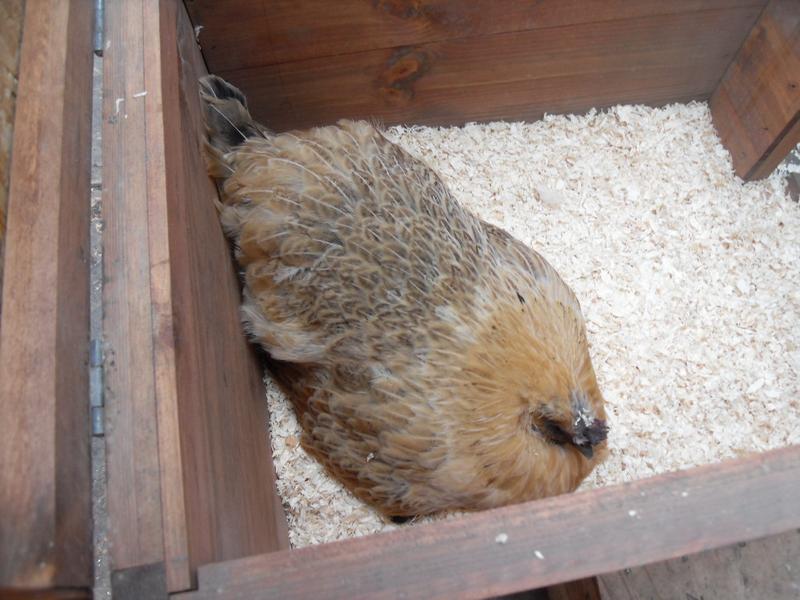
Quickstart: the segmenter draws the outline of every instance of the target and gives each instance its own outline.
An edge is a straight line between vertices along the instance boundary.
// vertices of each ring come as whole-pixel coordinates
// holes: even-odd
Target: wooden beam
[[[771,0],[721,80],[710,100],[713,120],[723,143],[730,151],[736,173],[745,180],[754,180],[768,176],[783,159],[800,141],[800,3],[795,0]]]
[[[24,16],[24,3],[20,0],[8,0],[0,4],[0,76],[0,312],[2,308],[3,249],[6,226],[6,215],[13,129],[14,108],[16,103],[19,62],[19,57]]]
[[[282,508],[275,492],[269,441],[263,426],[267,420],[261,368],[248,345],[240,325],[238,280],[213,202],[217,193],[206,172],[200,152],[202,126],[197,80],[205,71],[183,3],[154,0],[120,0],[106,3],[105,97],[103,138],[105,247],[104,332],[106,343],[108,494],[111,560],[117,595],[136,595],[137,578],[129,574],[148,572],[149,590],[162,585],[168,592],[190,588],[197,565],[289,546]]]
[[[38,589],[57,596],[66,587],[84,595],[92,582],[91,485],[88,385],[88,245],[92,60],[91,34],[92,2],[41,0],[26,3],[11,167],[0,339],[0,536],[0,596]]]
[[[396,48],[433,42],[608,21],[754,7],[760,10],[768,0],[636,0],[605,0],[601,3],[582,0],[469,0],[372,0],[338,0],[334,5],[328,0],[271,0],[268,6],[251,0],[191,0],[186,6],[195,25],[201,27],[198,36],[210,69],[214,72],[226,72],[280,63],[381,49]]]
[[[217,73],[243,89],[255,117],[274,129],[281,130],[331,123],[341,118],[377,118],[386,123],[461,124],[467,121],[512,120],[535,120],[547,113],[579,112],[620,103],[643,103],[653,105],[708,98],[761,11],[763,5],[737,6],[663,14],[653,3],[646,3],[652,13],[629,18],[570,23],[565,25],[413,43],[243,68],[220,69]],[[320,18],[324,23],[334,19],[336,11],[329,8]],[[556,13],[560,10],[555,3],[545,3]]]
[[[781,532],[800,526],[797,498],[800,493],[800,445],[771,452],[615,486],[567,495],[407,528],[388,533],[289,551],[278,552],[201,567],[198,577],[199,591],[179,596],[185,600],[216,598],[395,598],[401,592],[408,597],[445,598],[484,598],[535,588],[671,558]]]

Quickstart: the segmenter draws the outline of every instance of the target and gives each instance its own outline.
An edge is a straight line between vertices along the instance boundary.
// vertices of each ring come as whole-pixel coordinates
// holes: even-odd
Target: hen
[[[221,222],[234,247],[243,275],[243,318],[248,334],[291,373],[294,406],[304,429],[303,445],[359,497],[394,516],[422,515],[449,509],[482,509],[573,491],[606,453],[606,415],[588,350],[585,327],[577,298],[544,258],[505,232],[476,218],[456,202],[437,173],[386,139],[377,128],[366,122],[340,121],[337,125],[277,134],[252,121],[242,92],[216,76],[201,79],[208,138],[205,148],[210,174],[219,180]]]

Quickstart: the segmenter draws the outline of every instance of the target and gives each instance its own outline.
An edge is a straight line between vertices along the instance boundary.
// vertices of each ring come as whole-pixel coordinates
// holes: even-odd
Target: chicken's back
[[[409,337],[423,336],[439,305],[456,303],[469,304],[481,276],[482,262],[490,249],[481,223],[454,201],[436,173],[387,140],[369,123],[344,121],[334,126],[251,139],[226,157],[231,173],[223,185],[222,223],[237,247],[237,257],[244,270],[247,293],[245,310],[252,332],[276,359],[317,363],[349,361],[361,367],[373,360],[384,361],[391,353],[423,350]]]
[[[501,230],[485,224],[457,203],[434,171],[392,143],[368,122],[342,121],[333,126],[276,134],[251,121],[239,93],[226,97],[224,87],[207,86],[210,172],[221,182],[221,223],[234,245],[244,277],[243,315],[246,328],[275,360],[292,363],[292,387],[303,390],[302,399],[293,398],[301,418],[305,446],[358,495],[390,514],[424,514],[447,508],[487,507],[573,489],[588,470],[576,453],[566,455],[520,428],[523,405],[514,387],[527,384],[530,347],[545,363],[560,352],[537,338],[536,328],[565,341],[565,352],[586,353],[582,318],[574,295],[543,258]],[[485,364],[496,364],[487,377]]]

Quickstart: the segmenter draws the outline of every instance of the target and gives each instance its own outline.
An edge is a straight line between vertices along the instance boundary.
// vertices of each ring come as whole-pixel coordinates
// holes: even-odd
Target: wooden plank
[[[710,99],[712,117],[723,143],[730,151],[736,173],[745,180],[753,180],[768,176],[783,159],[800,141],[800,4],[795,0],[772,0],[767,6],[734,60],[728,68]]]
[[[0,595],[10,593],[7,588],[76,588],[85,590],[92,582],[88,380],[88,239],[91,97],[91,2],[64,3],[58,0],[27,2],[21,59],[10,182],[0,343],[0,554]]]
[[[148,165],[146,96],[132,97],[144,91],[155,95],[157,90],[146,90],[143,39],[145,29],[143,1],[118,1],[105,3],[105,18],[103,142],[104,287],[103,291],[106,403],[107,500],[109,523],[109,559],[112,570],[121,571],[165,561],[163,533],[157,412],[153,361],[152,306],[150,283],[150,250],[148,230]],[[114,589],[114,595],[124,595],[124,590]]]
[[[413,45],[460,38],[633,18],[695,13],[713,9],[734,9],[744,7],[763,7],[767,0],[675,0],[668,2],[656,0],[607,0],[599,3],[582,0],[541,0],[537,2],[522,0],[383,0],[342,0],[332,3],[328,0],[274,0],[266,4],[248,0],[189,0],[187,5],[194,24],[201,27],[199,39],[210,68],[215,73],[312,58]]]
[[[207,73],[188,17],[181,5],[178,13],[162,10],[162,31],[177,31],[177,42],[170,41],[166,33],[162,34],[162,57],[164,85],[164,114],[171,277],[177,387],[187,506],[191,566],[288,547],[288,533],[285,518],[275,487],[263,378],[264,370],[242,330],[239,313],[240,298],[239,281],[228,244],[223,235],[214,203],[216,188],[206,174],[206,166],[199,150],[205,132],[199,96],[198,78]]]
[[[11,153],[13,134],[13,123],[17,92],[18,71],[24,10],[23,0],[8,0],[0,4],[0,312],[2,310],[3,249],[6,226],[6,216]]]
[[[794,530],[780,535],[750,542],[744,542],[716,550],[606,575],[599,577],[603,600],[631,600],[639,598],[679,598],[689,600],[745,600],[753,598],[768,598],[774,600],[793,600],[800,596],[800,531]]]
[[[469,120],[538,119],[545,113],[578,112],[622,102],[658,105],[670,102],[708,98],[762,9],[749,7],[607,21],[452,40],[318,58],[218,73],[243,89],[255,117],[278,131],[332,122],[340,118],[378,118],[387,123],[459,124]]]
[[[282,508],[276,494],[270,456],[262,372],[240,326],[238,281],[213,203],[216,191],[206,172],[200,152],[202,128],[197,79],[205,71],[189,20],[180,3],[151,0],[109,2],[106,17],[104,162],[105,272],[105,336],[108,347],[107,384],[108,495],[111,559],[117,595],[135,594],[135,578],[121,576],[145,568],[154,573],[162,566],[164,592],[190,588],[197,565],[289,546]]]
[[[485,598],[553,584],[658,561],[781,532],[800,526],[797,498],[800,493],[800,445],[763,454],[615,486],[541,500],[377,535],[296,550],[279,552],[201,567],[198,575],[199,591],[179,596],[188,600],[211,598],[379,598],[412,597],[441,598]],[[509,536],[505,544],[495,541],[501,532]]]

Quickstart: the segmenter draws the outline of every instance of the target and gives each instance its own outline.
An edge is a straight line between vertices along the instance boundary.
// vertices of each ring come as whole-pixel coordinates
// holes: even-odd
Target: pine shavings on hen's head
[[[221,187],[221,220],[244,273],[243,313],[246,330],[272,357],[287,366],[286,377],[303,430],[303,445],[357,495],[389,515],[412,516],[456,509],[481,509],[572,491],[605,455],[606,415],[589,356],[583,319],[575,295],[542,257],[501,230],[484,223],[458,204],[435,172],[391,142],[370,123],[348,121],[307,131],[276,134],[251,121],[238,91],[214,77],[214,85],[205,85],[209,132],[208,161]]]

